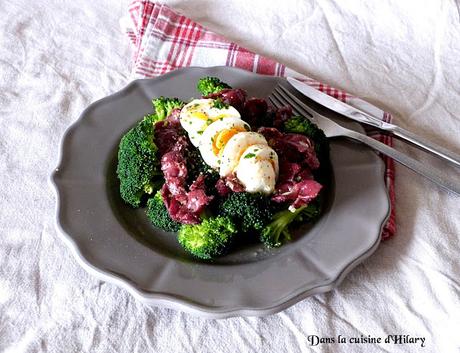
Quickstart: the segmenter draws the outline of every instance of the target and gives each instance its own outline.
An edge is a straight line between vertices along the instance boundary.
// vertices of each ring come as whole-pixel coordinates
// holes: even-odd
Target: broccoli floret
[[[204,161],[199,150],[192,146],[186,152],[187,167],[188,175],[193,182],[197,178],[199,174],[203,173],[204,174],[210,173],[214,170]]]
[[[168,232],[177,232],[182,224],[173,220],[172,220],[167,209],[165,205],[160,191],[157,191],[154,197],[149,199],[147,202],[147,209],[146,213],[152,224],[156,227]]]
[[[219,109],[224,109],[229,108],[229,104],[222,101],[222,99],[218,98],[213,101],[213,107]]]
[[[315,145],[315,151],[320,164],[320,168],[312,172],[316,180],[323,184],[328,184],[330,181],[331,170],[329,158],[329,142],[323,131],[315,124],[306,118],[299,116],[294,116],[284,123],[283,129],[285,132],[302,134],[312,139]]]
[[[139,207],[143,200],[144,195],[153,193],[161,184],[161,180],[154,180],[156,176],[161,176],[158,166],[159,162],[156,155],[157,151],[157,147],[154,142],[154,124],[158,121],[164,120],[175,108],[180,108],[184,103],[177,98],[170,98],[160,97],[151,101],[155,109],[154,113],[146,115],[143,120],[125,134],[122,138],[119,145],[117,173],[120,181],[120,192],[122,199],[133,207]]]
[[[211,192],[217,181],[220,177],[218,172],[212,169],[203,159],[198,149],[191,146],[187,151],[187,157],[186,155],[187,165],[187,180],[188,184],[193,183],[197,179],[200,174],[204,174],[206,178],[205,181],[206,189]]]
[[[155,122],[160,121],[166,119],[174,109],[179,108],[183,108],[184,102],[177,98],[166,98],[162,96],[161,97],[153,99],[152,102],[153,107],[155,110],[154,116]]]
[[[117,174],[120,181],[120,193],[123,200],[133,207],[140,207],[144,195],[153,193],[154,189],[159,187],[158,182],[155,178],[160,176],[159,166],[159,162],[156,155],[157,147],[153,141],[154,132],[152,119],[147,116],[133,128],[126,133],[122,138],[119,145],[118,156]]]
[[[204,77],[200,79],[199,80],[197,86],[198,91],[204,96],[206,96],[213,93],[217,93],[224,89],[231,88],[229,85],[221,81],[219,78],[215,77]]]
[[[213,218],[204,219],[201,224],[193,225],[182,225],[178,233],[178,241],[185,249],[195,256],[202,259],[211,259],[217,256],[222,255],[227,252],[237,232],[236,226],[229,217],[215,217]]]
[[[293,212],[287,209],[278,212],[273,216],[272,221],[262,231],[260,241],[269,247],[280,247],[285,241],[289,241],[291,237],[289,230],[289,226],[295,221],[299,221],[304,222],[313,220],[319,215],[320,211],[319,203],[315,202],[310,203],[310,204],[299,207]]]
[[[295,133],[302,134],[312,139],[315,144],[315,151],[320,161],[325,158],[329,159],[329,143],[327,138],[322,130],[315,124],[308,119],[301,116],[294,116],[288,120],[284,124],[284,131],[290,133]]]
[[[273,208],[269,199],[265,196],[258,193],[239,192],[237,193],[231,193],[227,198],[223,199],[219,206],[219,214],[225,216],[231,217],[243,232],[258,231],[262,230],[267,223],[273,216]]]

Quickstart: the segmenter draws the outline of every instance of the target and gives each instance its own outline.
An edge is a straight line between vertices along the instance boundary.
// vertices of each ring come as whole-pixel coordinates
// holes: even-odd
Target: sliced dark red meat
[[[236,88],[238,89],[225,89],[217,93],[211,94],[204,97],[207,98],[215,99],[219,98],[225,103],[230,105],[237,109],[243,115],[244,106],[246,99],[246,95],[247,97],[246,91]]]
[[[316,180],[303,180],[299,182],[291,183],[286,183],[279,185],[277,189],[275,194],[273,195],[272,200],[279,203],[290,202],[290,207],[297,208],[307,204],[318,196],[318,194],[322,188],[322,185],[315,181]]]
[[[231,174],[231,175],[224,177],[220,178],[216,183],[215,187],[217,191],[220,196],[226,196],[232,192],[241,192],[245,191],[244,186],[240,183],[235,174]]]
[[[172,219],[178,222],[188,224],[195,224],[200,223],[200,215],[204,208],[209,204],[213,197],[206,195],[205,188],[205,177],[201,175],[187,188],[187,178],[188,172],[186,158],[187,151],[190,147],[190,143],[183,131],[178,119],[179,113],[179,109],[173,111],[169,117],[164,121],[156,123],[155,128],[155,141],[159,149],[159,153],[161,157],[160,164],[165,179],[165,183],[162,188],[161,193],[169,213]]]
[[[282,128],[282,127],[286,121],[290,119],[293,115],[292,108],[289,106],[284,106],[286,107],[275,108],[275,114],[273,120],[273,126],[277,128]]]
[[[266,138],[269,145],[277,152],[279,159],[280,173],[272,200],[279,203],[290,203],[290,207],[296,208],[307,204],[317,196],[323,186],[314,180],[311,170],[319,167],[319,163],[314,148],[314,144],[308,137],[299,134],[283,133],[275,128],[268,128],[264,127],[257,130]]]
[[[308,164],[311,169],[317,169],[319,166],[319,162],[316,156],[313,140],[303,135],[292,133],[283,133],[275,128],[263,127],[257,130],[266,138],[269,145],[271,147],[277,152],[279,159],[288,161],[301,163],[304,162]]]
[[[180,143],[181,147],[184,143],[188,144],[187,139],[185,136],[185,132],[182,128],[177,117],[178,115],[178,108],[165,120],[156,123],[154,129],[155,143],[159,150],[160,157],[162,156],[171,149],[171,146],[176,146],[180,138],[182,137],[182,141]]]
[[[289,134],[284,134],[283,139],[283,143],[289,146],[295,150],[303,157],[305,162],[309,165],[311,169],[317,169],[320,165],[318,159],[316,155],[314,143],[311,139],[304,135],[292,133],[287,133]]]
[[[262,126],[267,125],[268,122],[266,121],[268,106],[267,102],[263,99],[257,98],[252,98],[245,101],[242,117],[245,121],[249,123],[253,129]]]

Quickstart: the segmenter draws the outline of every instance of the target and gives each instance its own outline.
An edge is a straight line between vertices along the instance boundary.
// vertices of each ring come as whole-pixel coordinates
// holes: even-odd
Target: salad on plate
[[[182,247],[196,257],[207,260],[223,255],[231,251],[236,244],[251,241],[260,241],[268,247],[277,247],[290,240],[292,228],[316,220],[322,212],[325,193],[330,180],[329,143],[322,130],[306,118],[294,115],[289,106],[278,109],[270,105],[263,98],[249,98],[243,89],[231,87],[216,77],[202,77],[196,85],[202,97],[185,103],[177,98],[158,97],[152,100],[154,112],[147,115],[121,138],[118,151],[117,173],[120,184],[120,197],[133,208],[145,207],[152,225],[165,231],[177,233],[177,238]]]

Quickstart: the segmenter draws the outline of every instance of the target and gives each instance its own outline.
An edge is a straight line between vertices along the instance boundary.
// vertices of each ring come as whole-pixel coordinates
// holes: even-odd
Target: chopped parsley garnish
[[[247,159],[256,157],[257,156],[253,153],[249,153],[245,155],[244,158]]]
[[[213,101],[213,107],[219,109],[225,109],[229,107],[229,105],[228,103],[224,103],[220,98],[218,98]]]

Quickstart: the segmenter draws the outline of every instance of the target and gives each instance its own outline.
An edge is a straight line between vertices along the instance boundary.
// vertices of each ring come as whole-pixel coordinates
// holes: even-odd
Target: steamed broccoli
[[[308,119],[301,116],[294,116],[285,122],[283,128],[285,132],[302,134],[312,139],[315,144],[315,151],[320,162],[329,156],[329,145],[328,140],[323,131],[315,124]]]
[[[200,93],[204,96],[206,96],[213,93],[217,93],[224,89],[228,88],[232,88],[229,85],[221,81],[219,78],[215,77],[203,77],[198,81],[197,88]]]
[[[189,182],[193,182],[201,174],[213,174],[215,173],[218,177],[218,173],[213,170],[203,159],[199,150],[200,149],[190,146],[186,152],[187,167]]]
[[[126,133],[122,138],[119,145],[118,156],[117,174],[120,181],[120,192],[122,199],[133,207],[140,207],[142,199],[145,194],[151,194],[158,185],[158,181],[153,179],[161,175],[159,168],[159,162],[156,155],[157,147],[153,141],[154,132],[152,118],[147,116],[133,128]]]
[[[173,220],[172,220],[167,209],[165,205],[160,191],[157,191],[154,197],[149,199],[147,203],[147,209],[146,213],[152,224],[156,227],[168,232],[177,232],[182,224]]]
[[[204,219],[201,224],[193,225],[182,225],[178,233],[178,241],[184,248],[195,256],[202,259],[211,259],[217,256],[222,255],[228,250],[237,232],[237,228],[233,222],[229,217],[216,217],[212,218]]]
[[[289,241],[291,237],[289,230],[289,226],[295,221],[306,222],[304,221],[312,220],[318,216],[320,212],[320,208],[318,202],[314,202],[300,207],[293,212],[287,209],[278,212],[273,216],[272,221],[262,231],[260,241],[269,247],[280,247],[285,241]]]
[[[192,146],[186,151],[187,169],[187,182],[190,186],[197,178],[202,173],[205,177],[205,185],[206,193],[209,194],[215,193],[214,187],[215,187],[217,181],[220,177],[218,172],[210,167],[203,159],[199,150]]]
[[[239,192],[237,193],[231,193],[228,197],[224,199],[219,206],[219,215],[231,217],[243,232],[256,231],[260,231],[273,216],[272,206],[270,200],[265,196],[258,193]]]
[[[312,139],[315,145],[315,151],[320,164],[320,168],[313,171],[314,179],[323,184],[327,184],[330,182],[331,170],[329,155],[329,142],[323,131],[315,124],[306,118],[299,116],[294,116],[284,123],[283,129],[285,132],[302,134]]]
[[[172,111],[177,108],[181,108],[184,104],[180,99],[176,98],[166,98],[162,96],[154,99],[152,101],[153,108],[155,109],[155,113],[151,115],[154,116],[155,122],[163,120],[168,116],[169,116]]]
[[[216,108],[217,109],[225,109],[229,108],[229,104],[225,102],[223,102],[221,98],[216,98],[218,99],[214,99],[212,107]]]
[[[120,192],[122,199],[133,207],[138,207],[141,205],[144,195],[150,194],[161,185],[161,180],[154,180],[157,176],[161,176],[159,169],[159,162],[156,155],[157,151],[157,147],[154,142],[154,124],[159,121],[163,120],[170,114],[173,109],[181,107],[184,103],[177,98],[170,98],[160,97],[152,100],[153,107],[155,108],[155,112],[147,115],[133,128],[126,133],[122,138],[119,144],[117,174],[120,181]]]

